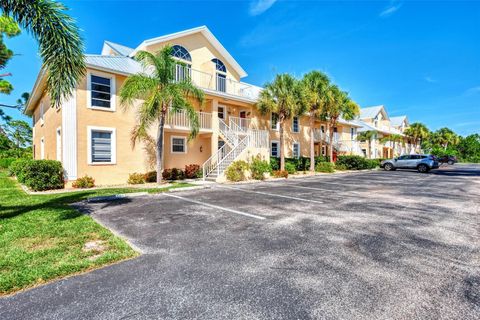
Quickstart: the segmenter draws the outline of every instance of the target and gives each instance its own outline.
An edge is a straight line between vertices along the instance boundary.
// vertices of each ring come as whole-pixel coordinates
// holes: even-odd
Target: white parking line
[[[239,188],[229,187],[225,186],[221,186],[221,188],[224,188],[246,192],[261,194],[270,196],[283,198],[290,199],[307,202],[318,203],[322,204],[325,202],[314,200],[301,198],[283,195],[259,191],[245,189]]]
[[[339,192],[338,190],[334,190],[330,189],[315,187],[310,187],[292,184],[289,184],[288,187],[292,187],[297,188],[312,190],[321,191],[326,191],[335,192],[335,194],[338,194]],[[342,192],[341,197],[358,195],[359,193],[354,191],[350,191],[346,190],[348,191],[340,191]],[[344,194],[347,193],[349,194]]]
[[[217,209],[224,211],[241,215],[261,220],[267,219],[264,217],[248,213],[226,208],[220,206],[214,205],[199,201],[193,200],[188,198],[180,197],[181,196],[165,193],[163,193],[163,195],[183,200],[184,201],[200,205]]]

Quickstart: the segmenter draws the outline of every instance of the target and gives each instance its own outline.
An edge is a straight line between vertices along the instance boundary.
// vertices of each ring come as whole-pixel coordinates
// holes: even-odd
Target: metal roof
[[[104,43],[119,54],[123,56],[128,56],[135,50],[132,48],[128,47],[118,44],[108,41],[104,41]]]
[[[128,75],[142,72],[145,70],[140,63],[129,57],[121,56],[115,56],[93,55],[85,55],[85,61],[87,65],[93,68],[96,68],[108,70]]]
[[[381,106],[375,106],[371,107],[363,108],[360,109],[360,114],[359,118],[362,119],[370,118],[374,118],[383,110],[387,118],[388,118],[388,116],[385,110],[383,105],[379,105]]]
[[[407,116],[405,115],[401,116],[392,117],[390,118],[390,122],[392,126],[401,126],[404,121],[407,121],[408,123]]]

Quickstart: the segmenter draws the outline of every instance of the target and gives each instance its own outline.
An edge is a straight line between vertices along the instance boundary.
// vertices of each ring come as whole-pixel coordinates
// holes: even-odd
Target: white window
[[[294,133],[298,133],[299,131],[299,119],[296,115],[294,118],[293,116],[292,125],[292,130]]]
[[[271,141],[271,156],[274,157],[278,157],[280,156],[279,147],[279,142],[277,141]]]
[[[355,136],[355,128],[350,128],[351,140],[354,140]]]
[[[44,103],[45,102],[41,101],[40,106],[40,124],[43,125],[44,123]]]
[[[87,81],[88,91],[88,107],[94,109],[100,110],[115,111],[115,76],[101,73],[88,73]]]
[[[40,143],[40,159],[45,159],[45,142],[44,137],[42,137]]]
[[[183,63],[181,64],[177,63],[175,67],[175,81],[178,82],[182,82],[191,79],[191,65],[186,63],[184,65]]]
[[[178,137],[172,136],[171,139],[171,153],[186,153],[186,137]]]
[[[271,113],[271,129],[274,130],[279,130],[279,117],[277,113]]]
[[[322,156],[326,156],[326,146],[323,145],[322,147],[321,154],[322,152]]]
[[[300,156],[300,144],[298,142],[294,142],[293,145],[292,150],[292,154],[294,158],[299,158]]]
[[[115,128],[95,127],[89,127],[87,128],[88,132],[88,164],[116,164],[116,132]]]
[[[225,107],[223,106],[218,106],[218,118],[223,119],[225,118]]]
[[[61,135],[61,129],[59,126],[56,131],[56,160],[58,161],[62,161],[62,152]]]

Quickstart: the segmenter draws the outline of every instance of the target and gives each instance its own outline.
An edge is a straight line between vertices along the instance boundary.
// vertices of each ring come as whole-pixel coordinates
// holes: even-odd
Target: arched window
[[[226,74],[226,68],[223,62],[220,60],[216,58],[215,58],[211,60],[216,66],[216,70],[221,72],[225,72]]]
[[[172,48],[172,56],[183,60],[191,62],[191,57],[187,49],[186,49],[182,46],[178,45],[174,45]]]

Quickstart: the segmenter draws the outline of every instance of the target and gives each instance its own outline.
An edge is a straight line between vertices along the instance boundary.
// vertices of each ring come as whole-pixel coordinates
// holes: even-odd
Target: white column
[[[77,121],[76,98],[75,90],[71,98],[63,103],[61,111],[62,113],[62,144],[63,148],[62,153],[62,165],[65,171],[65,178],[68,180],[73,180],[77,179]]]

